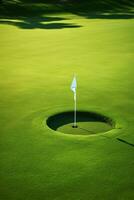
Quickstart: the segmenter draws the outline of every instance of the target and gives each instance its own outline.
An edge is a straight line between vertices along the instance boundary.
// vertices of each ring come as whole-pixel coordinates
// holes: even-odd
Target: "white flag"
[[[74,100],[76,100],[76,90],[77,86],[76,77],[74,77],[71,85],[71,89],[74,93]]]

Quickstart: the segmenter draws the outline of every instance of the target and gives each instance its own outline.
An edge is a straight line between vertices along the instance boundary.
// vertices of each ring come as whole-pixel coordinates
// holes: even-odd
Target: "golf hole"
[[[69,112],[64,112],[56,114],[51,116],[47,119],[47,126],[55,131],[61,132],[66,134],[81,135],[91,135],[95,134],[109,131],[115,127],[113,120],[103,115],[93,112],[77,111],[77,125],[75,125],[73,124],[74,118],[74,112],[72,111],[67,111]]]

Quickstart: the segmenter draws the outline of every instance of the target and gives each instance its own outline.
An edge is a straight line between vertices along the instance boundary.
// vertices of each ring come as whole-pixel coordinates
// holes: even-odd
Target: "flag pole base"
[[[78,126],[77,125],[73,125],[72,128],[78,128]]]

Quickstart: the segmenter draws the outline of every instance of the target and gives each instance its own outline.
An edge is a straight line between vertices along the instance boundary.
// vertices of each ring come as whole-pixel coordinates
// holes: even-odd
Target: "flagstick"
[[[76,108],[77,110],[76,103],[76,91],[74,94],[74,128],[77,128],[76,117]]]
[[[72,127],[75,128],[77,128],[76,117],[76,92],[77,84],[75,74],[71,85],[71,90],[73,91],[74,95],[74,122]]]

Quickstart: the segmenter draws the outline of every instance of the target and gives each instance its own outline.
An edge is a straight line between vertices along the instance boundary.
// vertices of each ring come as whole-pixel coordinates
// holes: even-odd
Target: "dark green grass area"
[[[133,8],[134,4],[132,1],[120,0],[119,1],[113,0],[98,0],[94,1],[94,0],[89,1],[75,0],[50,0],[52,1],[44,0],[39,0],[41,1],[33,0],[17,0],[19,1],[13,0],[2,0],[0,4],[0,23],[3,24],[7,24],[16,26],[23,29],[33,29],[37,28],[46,29],[55,29],[72,28],[76,28],[81,26],[73,23],[62,23],[59,21],[65,20],[67,20],[66,19],[47,16],[45,15],[56,13],[66,13],[64,12],[70,13],[90,19],[133,19],[134,17],[134,12]],[[46,22],[50,22],[49,24],[45,24],[43,23],[48,23]],[[13,19],[16,20],[20,20],[18,21],[13,21]]]
[[[134,194],[133,190],[134,182],[134,100],[134,92],[133,88],[134,82],[134,44],[134,29],[133,8],[132,1],[115,1],[111,0],[97,1],[29,1],[3,1],[0,5],[0,99],[0,200],[114,200],[134,200]],[[77,135],[72,135],[72,127],[68,130],[68,134],[50,129],[47,124],[47,119],[59,113],[66,112],[73,110],[73,94],[70,87],[74,73],[76,74],[78,83],[77,92],[77,106],[78,110],[100,113],[103,116],[107,116],[114,121],[116,126],[110,131],[99,134]],[[85,125],[78,124],[82,129],[89,125],[84,121]],[[98,127],[92,122],[92,128],[96,131]]]

